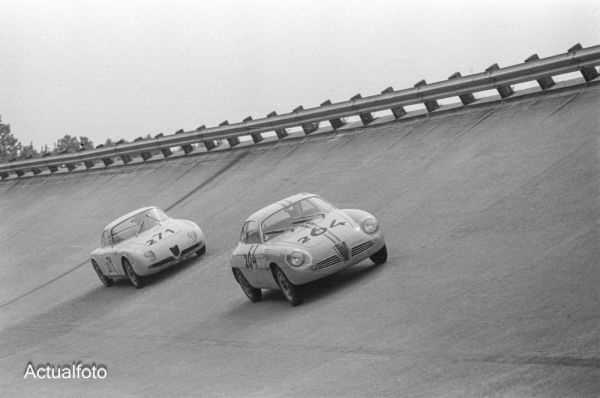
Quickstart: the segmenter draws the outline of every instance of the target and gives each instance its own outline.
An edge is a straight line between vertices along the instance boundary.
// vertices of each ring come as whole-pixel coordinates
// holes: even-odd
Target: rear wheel
[[[262,300],[262,293],[261,289],[259,289],[252,287],[239,269],[235,268],[233,270],[234,276],[237,281],[240,285],[243,291],[251,302],[258,302]]]
[[[275,266],[274,271],[275,276],[276,280],[284,295],[286,299],[290,302],[292,306],[297,306],[303,302],[303,298],[299,289],[297,286],[291,283],[285,274],[279,267]]]
[[[135,272],[129,261],[125,258],[124,257],[122,261],[123,267],[128,277],[131,282],[135,287],[137,289],[141,288],[143,285],[143,278],[137,274]]]
[[[387,249],[385,244],[381,249],[372,255],[370,257],[371,261],[372,261],[376,264],[374,265],[379,265],[385,263],[387,260]]]
[[[114,281],[114,280],[104,275],[100,268],[94,259],[93,261],[92,259],[92,265],[99,278],[104,286],[109,287],[113,285]]]

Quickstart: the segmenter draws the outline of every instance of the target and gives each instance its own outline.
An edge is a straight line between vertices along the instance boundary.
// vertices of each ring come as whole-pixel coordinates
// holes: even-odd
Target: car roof
[[[299,193],[292,195],[273,203],[266,206],[250,215],[244,222],[245,223],[252,220],[256,221],[260,224],[264,219],[277,211],[291,204],[303,199],[311,197],[320,197],[319,195],[308,193]]]
[[[104,229],[105,230],[113,228],[113,227],[122,222],[135,215],[148,210],[151,209],[156,208],[156,206],[146,206],[135,210],[131,211],[109,223]]]

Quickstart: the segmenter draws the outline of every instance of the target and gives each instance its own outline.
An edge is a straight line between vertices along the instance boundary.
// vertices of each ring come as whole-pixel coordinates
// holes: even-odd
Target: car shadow
[[[384,268],[386,264],[376,265],[368,260],[366,260],[358,264],[344,270],[307,284],[299,286],[304,299],[302,306],[309,305],[314,302],[317,302],[324,297],[335,294],[339,291],[350,288],[357,283],[363,283],[379,274]],[[263,302],[266,301],[280,302],[284,304],[289,305],[288,301],[280,290],[263,289]],[[252,305],[257,305],[250,303],[246,303]]]
[[[304,302],[309,303],[349,288],[358,283],[363,283],[368,280],[373,278],[378,274],[384,270],[385,264],[376,265],[368,260],[366,260],[354,266],[337,273],[328,276],[305,285],[299,286],[304,297]]]
[[[204,254],[200,256],[194,255],[173,266],[171,266],[155,274],[143,277],[144,282],[144,286],[142,289],[153,285],[156,283],[161,283],[165,279],[171,278],[173,276],[186,271],[190,267],[198,262],[202,262],[206,255]],[[131,286],[131,283],[128,278],[121,278],[115,281],[115,285],[119,284],[123,284]]]

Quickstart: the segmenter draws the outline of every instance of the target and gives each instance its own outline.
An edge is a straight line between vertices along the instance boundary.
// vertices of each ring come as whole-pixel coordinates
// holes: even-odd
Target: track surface
[[[0,396],[127,396],[364,397],[368,396],[439,397],[597,397],[600,393],[600,194],[599,86],[487,106],[435,117],[198,156],[122,168],[0,182]],[[290,308],[280,292],[267,292],[263,302],[251,305],[233,279],[227,263],[245,216],[268,203],[301,190],[321,194],[342,208],[362,208],[377,215],[385,231],[390,255],[388,263],[376,268],[367,262],[305,288],[305,305]],[[88,262],[88,253],[96,246],[102,226],[123,213],[146,204],[160,205],[173,216],[197,221],[208,234],[207,254],[153,278],[147,287],[137,291],[124,280],[109,288],[102,287]],[[23,379],[27,362],[41,364],[97,363],[109,368],[106,380],[55,381]]]

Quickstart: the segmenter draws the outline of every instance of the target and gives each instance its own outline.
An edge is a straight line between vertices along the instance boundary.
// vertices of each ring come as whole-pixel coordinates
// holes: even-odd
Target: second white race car
[[[91,253],[91,263],[102,283],[106,286],[111,286],[116,278],[128,278],[137,289],[144,285],[144,277],[161,271],[170,266],[177,264],[194,254],[200,255],[204,254],[206,249],[204,233],[196,223],[188,220],[170,218],[166,213],[154,206],[141,208],[126,214],[107,225],[102,234],[100,246]]]

